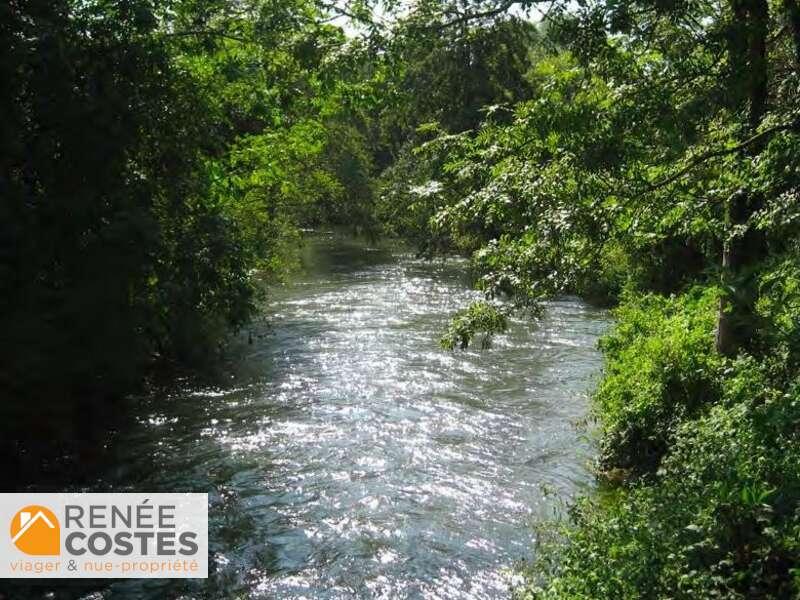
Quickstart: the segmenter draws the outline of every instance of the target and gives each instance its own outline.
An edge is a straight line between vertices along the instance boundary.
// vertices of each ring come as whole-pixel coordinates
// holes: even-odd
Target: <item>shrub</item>
[[[572,509],[572,520],[559,531],[560,535],[542,548],[543,552],[529,573],[529,585],[518,591],[519,598],[794,598],[800,593],[800,432],[796,426],[800,418],[800,387],[796,381],[786,385],[774,375],[780,364],[744,357],[725,365],[725,378],[720,380],[721,400],[701,416],[676,427],[672,449],[650,484],[618,489],[610,500],[583,500]]]
[[[617,311],[618,325],[601,343],[606,359],[605,375],[595,396],[596,409],[602,420],[602,435],[600,461],[602,469],[631,469],[635,474],[652,473],[657,469],[679,424],[684,420],[709,407],[720,395],[718,374],[723,361],[713,351],[717,297],[714,291],[696,289],[679,298],[665,298],[657,295],[629,296]]]
[[[491,345],[492,336],[497,333],[502,333],[508,328],[507,317],[497,306],[485,301],[476,301],[467,308],[458,312],[452,320],[447,330],[440,340],[440,344],[444,349],[451,350],[455,348],[466,349],[476,335],[483,334],[481,346],[485,349]]]

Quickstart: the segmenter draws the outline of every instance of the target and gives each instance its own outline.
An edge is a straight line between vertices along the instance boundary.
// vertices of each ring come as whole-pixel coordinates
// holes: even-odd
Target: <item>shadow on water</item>
[[[273,289],[265,322],[244,333],[225,368],[211,379],[186,378],[139,399],[134,425],[119,434],[111,450],[113,458],[87,487],[94,490],[198,491],[209,493],[210,578],[204,581],[132,580],[97,585],[107,598],[165,598],[507,598],[506,568],[530,555],[534,535],[528,524],[550,517],[553,507],[547,489],[567,497],[592,483],[585,466],[593,450],[573,424],[586,415],[586,393],[601,365],[595,342],[607,325],[607,314],[569,298],[551,304],[540,322],[514,321],[508,335],[498,338],[492,350],[450,353],[440,350],[436,341],[452,312],[476,297],[466,284],[463,261],[424,262],[398,249],[376,247],[325,235],[310,242],[305,258],[306,272],[293,283]],[[74,586],[47,583],[41,590],[75,598]]]
[[[331,233],[324,235],[325,242],[321,242],[319,236],[316,243],[307,244],[301,253],[302,271],[301,279],[314,279],[320,277],[340,276],[363,270],[368,268],[390,263],[395,260],[396,252],[402,248],[398,245],[374,242],[370,243],[363,240],[348,236]],[[320,251],[322,245],[325,251]]]

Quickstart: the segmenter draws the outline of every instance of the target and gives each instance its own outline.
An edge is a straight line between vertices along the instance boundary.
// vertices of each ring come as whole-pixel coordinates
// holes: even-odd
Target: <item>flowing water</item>
[[[540,322],[515,321],[508,335],[496,339],[491,351],[446,352],[436,344],[450,314],[476,297],[465,280],[465,262],[430,262],[324,235],[309,243],[306,275],[272,292],[267,322],[253,329],[251,345],[247,333],[222,385],[197,389],[197,384],[186,381],[181,390],[145,399],[141,422],[118,443],[126,457],[105,481],[114,490],[209,491],[210,499],[211,577],[205,582],[123,581],[110,586],[111,598],[172,597],[243,598],[508,598],[508,569],[531,556],[535,522],[552,517],[554,494],[566,497],[592,482],[586,468],[592,450],[576,424],[587,413],[587,393],[601,366],[595,343],[607,324],[607,315],[576,300],[552,301]]]

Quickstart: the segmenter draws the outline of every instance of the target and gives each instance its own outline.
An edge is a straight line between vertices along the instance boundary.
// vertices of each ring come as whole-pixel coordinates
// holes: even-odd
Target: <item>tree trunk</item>
[[[730,47],[732,66],[741,74],[741,78],[733,84],[743,86],[744,98],[748,104],[748,124],[742,136],[746,138],[755,133],[762,121],[766,111],[768,95],[768,76],[767,43],[769,16],[767,0],[733,0],[731,6],[738,26]],[[716,350],[731,357],[749,340],[751,324],[754,320],[752,307],[745,299],[747,294],[733,294],[731,290],[741,287],[743,271],[760,258],[763,246],[762,236],[758,232],[748,231],[725,241],[722,262],[723,295],[720,301],[716,334]],[[761,204],[761,199],[744,190],[740,190],[731,196],[726,205],[726,221],[729,231],[746,224]],[[762,148],[757,145],[750,145],[745,151],[751,156],[759,153]]]

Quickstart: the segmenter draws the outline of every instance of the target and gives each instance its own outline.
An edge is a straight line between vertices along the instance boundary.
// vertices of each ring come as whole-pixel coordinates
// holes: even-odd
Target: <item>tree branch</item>
[[[243,43],[256,43],[254,40],[226,33],[226,32],[215,30],[184,30],[186,31],[174,32],[169,32],[164,34],[165,37],[183,37],[194,36],[201,37],[206,36],[217,37],[237,41]]]
[[[443,23],[437,24],[429,28],[435,31],[439,31],[474,20],[494,17],[508,11],[513,6],[520,3],[520,0],[507,0],[496,8],[478,12],[467,12],[457,17]],[[552,0],[538,0],[543,2]]]
[[[650,185],[643,191],[650,192],[666,186],[676,181],[688,173],[701,164],[711,159],[739,152],[758,142],[762,141],[766,137],[778,132],[787,130],[800,131],[800,116],[792,122],[774,126],[767,129],[732,147],[718,150],[710,151],[700,155],[691,160],[688,165],[671,175]]]

